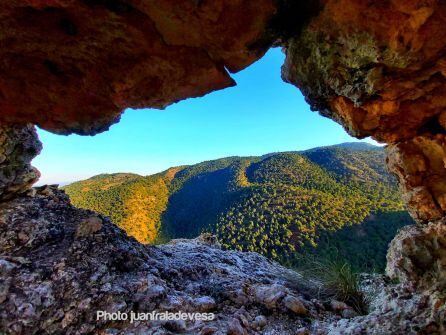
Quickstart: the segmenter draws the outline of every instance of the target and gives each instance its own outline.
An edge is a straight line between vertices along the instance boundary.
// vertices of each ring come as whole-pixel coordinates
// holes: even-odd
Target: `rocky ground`
[[[166,245],[148,246],[140,244],[104,217],[90,211],[78,209],[70,205],[68,197],[54,186],[31,189],[27,195],[0,205],[0,333],[19,334],[221,334],[440,334],[444,315],[444,300],[439,296],[418,294],[412,287],[389,284],[380,277],[368,277],[364,282],[364,289],[371,298],[371,314],[358,317],[348,305],[332,301],[321,301],[312,296],[301,276],[257,254],[221,250],[212,236],[202,236],[194,240],[175,240]],[[98,311],[134,313],[158,311],[215,313],[215,319],[210,321],[167,321],[141,322],[96,320]]]

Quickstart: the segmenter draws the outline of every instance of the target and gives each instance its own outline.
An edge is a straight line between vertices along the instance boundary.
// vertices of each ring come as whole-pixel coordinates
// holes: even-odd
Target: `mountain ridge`
[[[351,245],[368,250],[357,265],[365,262],[367,268],[383,268],[386,246],[398,228],[412,222],[402,206],[395,179],[385,170],[384,149],[370,145],[352,146],[348,143],[296,152],[283,152],[260,156],[227,157],[186,166],[174,167],[153,175],[145,176],[124,173],[99,175],[64,187],[76,206],[94,210],[108,216],[128,233],[144,243],[159,243],[172,238],[195,237],[204,232],[216,234],[224,247],[245,251],[254,251],[283,262],[298,262],[298,255],[312,253],[328,253],[334,244],[343,257],[351,253]],[[350,240],[350,234],[356,234],[365,247],[351,241],[350,246],[344,245],[343,241]],[[361,231],[376,235],[374,240],[361,239]],[[378,251],[373,244],[381,246]]]
[[[262,158],[271,156],[272,155],[290,153],[303,153],[318,149],[327,148],[339,147],[341,148],[359,150],[357,149],[368,150],[383,150],[384,147],[375,145],[369,143],[363,142],[344,142],[336,144],[310,148],[301,150],[281,151],[273,152],[257,156],[236,156],[238,155],[223,157],[227,159],[238,158],[249,158],[258,157]],[[147,174],[142,174],[131,172],[127,172],[101,173],[84,179],[59,183],[55,183],[65,187],[76,183],[95,178],[103,176],[120,175],[120,174],[133,175],[143,177],[149,177],[155,175],[166,173],[172,169],[183,168],[203,163],[217,161],[223,158],[216,158],[192,164],[188,164],[170,167],[164,170],[155,173]]]

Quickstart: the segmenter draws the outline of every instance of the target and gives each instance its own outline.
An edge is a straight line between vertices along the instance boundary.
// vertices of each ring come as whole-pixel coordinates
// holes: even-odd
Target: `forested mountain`
[[[346,143],[339,145],[312,149],[307,151],[269,154],[261,157],[230,157],[184,167],[172,168],[162,173],[145,177],[133,174],[121,174],[101,175],[66,186],[66,190],[75,205],[100,212],[111,217],[113,221],[140,241],[147,243],[158,243],[171,238],[194,237],[205,231],[215,233],[224,247],[247,251],[256,251],[269,257],[291,265],[299,262],[300,255],[311,253],[318,255],[338,254],[360,269],[373,270],[382,270],[388,243],[400,227],[412,222],[403,206],[398,193],[396,182],[386,171],[384,150],[380,147],[355,143]]]

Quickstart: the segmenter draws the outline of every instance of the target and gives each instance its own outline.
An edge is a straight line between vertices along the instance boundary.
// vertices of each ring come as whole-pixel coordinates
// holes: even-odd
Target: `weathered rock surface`
[[[57,331],[67,334],[85,334],[89,333],[112,334],[176,334],[181,329],[186,334],[209,334],[224,334],[231,329],[242,329],[245,334],[254,334],[254,328],[261,329],[264,334],[292,334],[295,329],[311,325],[310,321],[289,310],[289,303],[283,299],[289,295],[300,301],[312,314],[326,320],[333,316],[328,312],[318,313],[308,296],[292,287],[285,278],[300,276],[257,254],[226,251],[219,249],[211,239],[201,238],[194,240],[175,240],[170,244],[159,246],[145,246],[128,236],[106,218],[89,211],[76,209],[69,204],[68,196],[53,187],[40,187],[33,196],[22,197],[0,205],[0,332],[15,334],[53,333]],[[214,312],[217,319],[207,322],[200,321],[179,323],[153,322],[128,322],[96,321],[96,310],[112,312],[150,312],[155,311]]]
[[[349,133],[357,137],[371,136],[379,141],[391,143],[388,152],[390,169],[397,174],[402,185],[403,195],[413,217],[422,222],[440,219],[445,215],[446,171],[443,160],[446,156],[443,148],[446,123],[446,32],[446,3],[440,0],[416,1],[397,0],[384,2],[357,0],[323,1],[321,10],[300,33],[285,42],[287,58],[282,70],[283,79],[299,87],[314,110],[342,124]]]
[[[405,202],[407,203],[409,211],[416,221],[427,222],[433,220],[437,220],[445,216],[446,210],[446,172],[445,161],[446,157],[445,136],[441,134],[434,136],[418,136],[412,139],[387,146],[387,163],[389,170],[395,174],[398,178]]]
[[[443,220],[425,225],[413,225],[402,228],[393,240],[390,245],[387,257],[387,265],[386,272],[392,278],[398,279],[402,282],[410,282],[415,283],[425,289],[432,289],[444,290],[446,286],[446,224],[444,218]]]
[[[445,53],[446,41],[446,2],[439,0],[415,1],[400,0],[386,1],[344,0],[329,0],[323,2],[323,7],[321,11],[300,34],[288,41],[286,50],[287,58],[282,73],[284,79],[300,88],[313,108],[341,123],[349,133],[357,137],[372,136],[378,140],[391,143],[411,138],[422,133],[438,133],[441,128],[444,133],[444,113],[446,109],[446,57]]]
[[[446,318],[446,296],[444,291],[433,290],[423,291],[416,290],[409,284],[405,284],[393,285],[386,282],[384,277],[378,276],[366,276],[363,281],[363,285],[362,289],[368,294],[371,300],[370,307],[370,313],[364,316],[359,316],[352,318],[345,318],[328,324],[324,323],[320,324],[320,329],[323,329],[323,334],[334,335],[353,334],[358,335],[363,334],[386,335],[408,335],[431,334],[440,335],[446,333],[446,328],[445,324]]]
[[[182,99],[199,96],[212,91],[234,85],[227,71],[236,72],[260,58],[272,42],[265,36],[267,24],[276,10],[272,0],[247,1],[243,0],[194,1],[109,0],[20,0],[16,1],[2,1],[0,5],[0,59],[0,122],[21,123],[33,123],[53,132],[68,133],[93,134],[107,129],[109,125],[119,120],[119,116],[125,107],[153,107],[160,108]]]
[[[39,171],[30,165],[31,160],[40,153],[42,146],[33,125],[19,126],[9,126],[0,124],[0,202],[10,199],[15,196],[28,190],[32,185],[40,176]]]

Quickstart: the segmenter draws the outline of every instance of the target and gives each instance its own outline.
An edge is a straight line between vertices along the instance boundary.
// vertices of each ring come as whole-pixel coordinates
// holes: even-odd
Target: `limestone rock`
[[[230,322],[228,330],[227,335],[245,335],[247,334],[246,330],[245,330],[237,319],[234,319]]]
[[[261,315],[257,316],[256,316],[254,320],[252,325],[254,329],[260,330],[264,328],[267,324],[267,320],[265,316]]]
[[[168,321],[165,325],[164,323],[164,328],[175,333],[181,333],[187,330],[187,326],[185,321],[183,320],[171,320],[173,321]]]
[[[254,326],[261,333],[276,335],[295,335],[297,329],[314,334],[349,334],[357,332],[364,334],[409,334],[416,327],[425,333],[444,332],[445,296],[435,285],[427,284],[428,288],[418,292],[409,284],[392,285],[383,281],[372,290],[361,288],[366,292],[379,292],[371,295],[371,313],[366,316],[343,315],[343,319],[319,307],[323,303],[312,297],[303,297],[307,291],[297,292],[295,282],[300,275],[256,254],[222,250],[206,243],[204,238],[158,246],[145,246],[128,236],[106,218],[102,218],[101,228],[92,230],[83,238],[76,237],[79,226],[97,215],[89,211],[78,209],[70,205],[68,197],[54,186],[36,188],[34,196],[24,196],[0,204],[0,332],[15,334],[53,333],[62,329],[67,334],[112,333],[165,333],[177,329],[198,334],[250,333]],[[212,298],[217,305],[212,311],[217,315],[213,321],[197,323],[136,323],[96,320],[95,311],[124,312],[176,311],[195,312],[199,302],[212,302]],[[409,247],[398,253],[412,261],[425,260],[426,249],[432,256],[432,262],[428,264],[434,275],[434,282],[443,277],[442,240],[437,237],[446,235],[440,224],[418,229],[417,235],[406,233],[415,249]],[[295,303],[297,298],[308,308],[312,320],[299,314],[283,313]],[[244,301],[233,300],[233,295],[244,291]],[[268,321],[258,315],[268,309]],[[375,280],[369,280],[368,286],[372,286]],[[397,271],[408,272],[407,267]]]
[[[216,327],[212,327],[206,326],[201,329],[200,335],[211,335],[217,332],[218,329]]]
[[[387,262],[386,273],[392,278],[398,279],[403,282],[411,282],[426,288],[438,288],[443,290],[446,286],[446,224],[445,219],[437,222],[424,225],[413,225],[402,228],[391,242],[387,256]]]
[[[338,312],[342,312],[342,311],[350,308],[347,304],[341,301],[335,300],[331,300],[330,302],[330,306],[333,311]]]
[[[387,146],[387,163],[389,170],[395,174],[398,178],[404,199],[412,216],[415,219],[421,222],[425,222],[442,218],[446,213],[446,169],[445,165],[446,157],[446,142],[444,134],[434,136],[418,136],[413,139]]]
[[[303,327],[298,329],[297,330],[295,334],[296,335],[310,335],[310,331],[306,328]]]
[[[194,299],[193,303],[194,305],[199,311],[206,312],[213,310],[216,306],[216,304],[215,300],[211,297],[207,296],[202,296],[204,297],[201,297]]]
[[[345,334],[391,334],[393,335],[442,334],[446,333],[445,323],[446,317],[445,292],[436,289],[416,291],[410,284],[390,284],[386,278],[374,275],[374,277],[367,280],[368,284],[362,287],[363,291],[373,292],[368,296],[371,302],[369,314],[362,316],[357,316],[350,318],[345,318],[320,325],[318,329],[322,330],[322,334],[334,335]]]
[[[351,308],[347,308],[347,309],[342,310],[341,314],[343,318],[348,319],[358,316],[358,313],[356,312]]]
[[[40,176],[39,171],[30,165],[31,160],[40,153],[42,146],[38,138],[36,131],[32,125],[21,126],[13,125],[0,124],[0,202],[10,199],[29,190],[33,183],[37,181]]]
[[[258,303],[263,304],[266,308],[271,309],[276,308],[281,300],[287,295],[288,291],[285,287],[279,284],[275,284],[271,285],[260,285],[253,287],[253,295]]]

